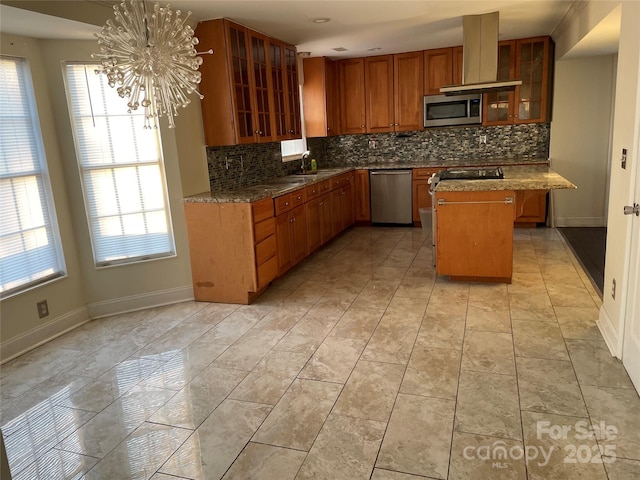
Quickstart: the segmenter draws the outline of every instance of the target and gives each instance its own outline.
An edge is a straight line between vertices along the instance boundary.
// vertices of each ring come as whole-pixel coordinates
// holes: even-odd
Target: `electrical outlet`
[[[49,315],[48,302],[45,300],[42,301],[37,303],[38,312],[39,318],[43,318]]]
[[[615,300],[616,292],[616,281],[617,280],[613,279],[612,284],[611,295],[614,300]]]
[[[622,149],[621,164],[621,168],[626,169],[627,159],[627,149],[625,148]]]
[[[482,144],[486,144],[487,142],[487,135],[480,135],[479,138],[479,143]]]

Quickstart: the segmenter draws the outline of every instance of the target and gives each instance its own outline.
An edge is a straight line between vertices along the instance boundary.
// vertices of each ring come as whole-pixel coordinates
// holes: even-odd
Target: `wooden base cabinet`
[[[436,192],[435,200],[436,228],[436,270],[439,275],[448,275],[453,280],[498,282],[511,283],[513,263],[513,233],[515,213],[514,191],[486,191],[484,192]],[[439,204],[440,199],[445,203]]]
[[[307,228],[305,206],[301,205],[288,212],[281,214],[276,217],[276,230],[278,257],[278,276],[284,273],[307,256],[308,252],[308,243]]]
[[[196,301],[248,304],[277,276],[278,268],[273,201],[269,198],[253,203],[185,203],[184,207],[188,233],[194,295]]]
[[[354,218],[356,222],[371,222],[370,195],[370,185],[369,170],[355,170],[354,193]]]
[[[515,227],[525,227],[529,228],[534,227],[538,224],[546,222],[547,190],[536,190],[532,191],[516,191],[516,214]]]

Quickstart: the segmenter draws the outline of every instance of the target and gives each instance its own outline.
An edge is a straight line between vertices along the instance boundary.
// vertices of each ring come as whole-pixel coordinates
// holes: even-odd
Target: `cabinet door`
[[[287,213],[276,216],[276,233],[278,256],[278,274],[281,275],[288,270],[292,266],[291,241],[291,215]]]
[[[320,197],[319,201],[320,211],[321,239],[321,243],[323,244],[329,241],[334,236],[333,225],[333,207],[332,194],[328,193]]]
[[[255,99],[254,120],[256,128],[254,131],[257,142],[271,142],[275,140],[276,136],[274,132],[272,113],[273,112],[271,86],[271,70],[268,47],[269,41],[265,36],[250,31],[250,54],[252,69],[253,88]]]
[[[525,40],[517,40],[516,71],[516,77],[521,79],[523,83],[515,89],[515,123],[525,123],[542,122],[547,120],[550,47],[549,37],[539,37]]]
[[[366,133],[377,133],[394,131],[395,123],[393,89],[393,56],[389,55],[365,58],[365,67]]]
[[[395,116],[395,131],[406,131],[421,130],[423,127],[423,99],[422,90],[424,69],[423,66],[423,52],[409,52],[411,53],[398,54],[394,55],[394,94]]]
[[[257,126],[254,122],[253,94],[252,89],[253,82],[252,78],[253,72],[251,62],[249,58],[249,42],[247,29],[230,23],[226,23],[228,43],[228,55],[231,66],[231,78],[233,102],[235,111],[236,135],[237,144],[251,143],[255,142],[255,133]]]
[[[370,201],[370,195],[369,170],[357,170],[355,173],[355,221],[367,222],[371,222]]]
[[[295,47],[284,46],[284,50],[286,74],[287,110],[287,131],[289,138],[301,138],[301,130],[300,95],[297,64],[297,57]]]
[[[365,133],[365,106],[364,83],[364,58],[356,58],[339,61],[339,89],[340,97],[341,133],[346,134]]]
[[[284,46],[272,40],[269,44],[269,48],[271,68],[271,83],[273,95],[273,108],[274,132],[276,139],[280,141],[288,138],[286,101],[287,103],[285,83],[286,81],[285,67]]]
[[[325,90],[326,112],[326,135],[336,135],[340,134],[340,129],[338,89],[338,74],[336,64],[333,60],[326,59],[325,66]]]
[[[451,85],[453,82],[453,48],[443,48],[424,51],[424,66],[425,70],[424,81],[424,95],[440,95],[440,87],[446,85]]]
[[[516,191],[516,218],[515,222],[516,226],[534,227],[538,223],[544,223],[546,220],[546,190],[537,190],[533,191]]]
[[[483,93],[483,125],[503,125],[513,123],[514,117],[514,91]],[[516,41],[504,41],[499,43],[498,50],[498,65],[497,80],[510,80],[516,78],[515,67],[515,59]]]
[[[305,205],[300,205],[292,211],[290,215],[291,219],[290,227],[291,229],[291,244],[290,246],[293,266],[306,257],[308,253],[308,244],[307,225],[305,209]]]
[[[463,46],[453,47],[452,53],[453,57],[452,58],[453,76],[452,80],[454,85],[462,84],[463,80]]]
[[[322,245],[322,240],[321,229],[322,225],[321,220],[321,207],[322,200],[317,198],[309,201],[305,204],[306,212],[306,217],[308,241],[308,253],[311,253]]]
[[[340,196],[341,198],[341,230],[346,229],[354,223],[354,218],[353,203],[352,192],[353,190],[351,184],[346,184],[341,190]]]

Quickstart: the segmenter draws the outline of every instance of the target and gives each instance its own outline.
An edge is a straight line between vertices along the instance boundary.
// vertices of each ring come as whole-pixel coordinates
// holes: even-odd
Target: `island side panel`
[[[513,263],[513,234],[515,214],[515,195],[513,191],[477,191],[473,192],[435,192],[437,232],[436,269],[439,275],[447,275],[455,279],[511,282]],[[514,202],[506,204],[505,198],[511,198]],[[438,204],[441,199],[445,201],[444,205]]]
[[[255,268],[255,260],[251,203],[200,203],[184,203],[188,234],[194,293],[195,300],[200,301],[248,304],[251,298],[251,292],[257,291]]]

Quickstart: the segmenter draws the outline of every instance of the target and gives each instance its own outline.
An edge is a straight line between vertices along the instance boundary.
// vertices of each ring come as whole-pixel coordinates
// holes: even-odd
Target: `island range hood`
[[[449,95],[455,95],[477,93],[483,93],[513,90],[518,85],[522,84],[522,80],[497,81],[498,53],[499,11],[480,15],[469,15],[463,16],[463,73],[462,84],[444,86],[440,88],[440,92]]]

